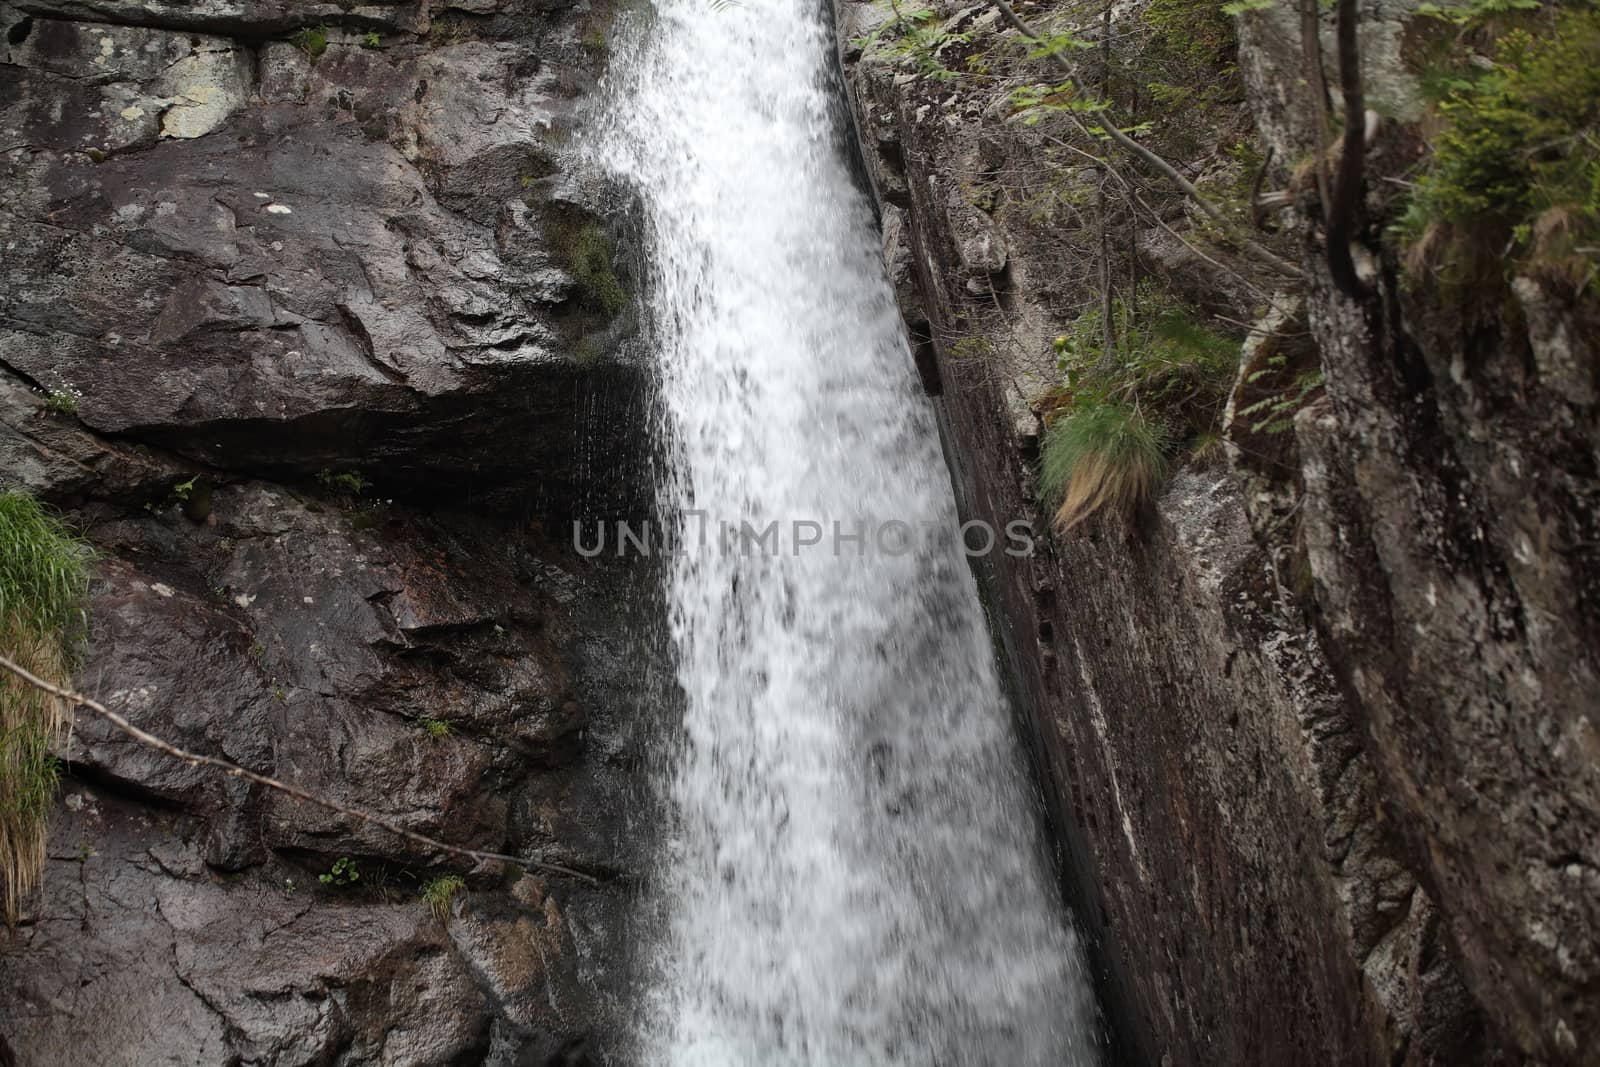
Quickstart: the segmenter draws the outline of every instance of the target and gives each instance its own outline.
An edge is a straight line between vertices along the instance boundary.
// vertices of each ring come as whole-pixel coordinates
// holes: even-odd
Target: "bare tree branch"
[[[1289,277],[1302,278],[1304,273],[1300,269],[1249,238],[1239,234],[1236,229],[1197,188],[1164,159],[1122,131],[1107,110],[1101,125],[1106,135],[1121,148],[1145,162],[1184,192],[1208,218],[1259,261],[1279,273]],[[992,0],[1006,21],[1027,39],[1039,45],[1047,44],[1031,27],[1020,18],[1007,0]],[[1078,68],[1059,51],[1051,51],[1048,56],[1070,79],[1079,80]],[[1088,135],[1090,131],[1073,115],[1081,131]]]
[[[515,856],[453,845],[403,827],[379,816],[317,796],[300,788],[249,770],[222,758],[190,752],[179,748],[133,724],[125,717],[83,694],[57,686],[37,676],[1,654],[0,667],[40,690],[92,712],[135,741],[192,766],[213,768],[231,776],[271,789],[313,806],[375,826],[391,834],[430,848],[479,861],[495,861],[572,877],[594,885],[600,884],[594,877],[561,865]]]

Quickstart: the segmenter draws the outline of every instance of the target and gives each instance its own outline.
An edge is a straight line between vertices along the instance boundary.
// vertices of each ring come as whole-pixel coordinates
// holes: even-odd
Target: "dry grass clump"
[[[67,683],[73,652],[84,631],[82,603],[87,591],[89,550],[56,517],[26,492],[0,492],[0,647],[16,662],[42,677]],[[66,728],[70,709],[59,699],[39,691],[9,673],[0,678],[0,909],[9,925],[15,922],[21,900],[35,885],[44,864],[48,815],[58,780],[58,763],[51,750]]]
[[[1046,500],[1056,506],[1054,525],[1059,533],[1068,531],[1099,510],[1109,508],[1129,513],[1151,498],[1162,483],[1165,467],[1165,434],[1136,408],[1116,402],[1080,403],[1053,425],[1044,442],[1041,470],[1041,488]]]

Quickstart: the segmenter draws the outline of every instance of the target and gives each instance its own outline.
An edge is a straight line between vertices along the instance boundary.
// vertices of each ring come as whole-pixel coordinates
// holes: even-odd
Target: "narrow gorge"
[[[1600,1025],[1600,7],[1576,2],[970,0],[0,0],[0,656],[98,702],[176,748],[243,769],[243,778],[172,757],[100,716],[0,674],[0,1066],[77,1065],[1345,1065],[1589,1064]]]

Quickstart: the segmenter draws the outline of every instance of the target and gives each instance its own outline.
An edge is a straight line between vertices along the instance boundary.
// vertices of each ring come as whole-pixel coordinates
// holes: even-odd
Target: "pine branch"
[[[249,770],[222,758],[186,751],[136,726],[125,717],[83,694],[57,686],[41,678],[0,654],[0,666],[37,689],[92,712],[135,741],[192,766],[213,768],[233,777],[267,788],[328,811],[375,826],[400,838],[443,852],[479,861],[495,861],[576,878],[594,885],[600,884],[594,877],[561,865],[510,855],[456,846],[408,829],[374,814],[337,803],[297,787]]]

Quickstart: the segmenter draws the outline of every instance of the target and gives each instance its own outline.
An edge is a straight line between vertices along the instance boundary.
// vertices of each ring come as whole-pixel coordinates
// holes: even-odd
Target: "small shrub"
[[[368,31],[361,39],[361,46],[366,49],[379,49],[382,45],[382,41],[380,35],[374,31]]]
[[[43,677],[64,684],[69,678],[75,653],[86,629],[82,603],[87,595],[90,549],[30,494],[10,490],[0,494],[0,645],[14,661]],[[21,898],[33,887],[43,866],[48,813],[59,777],[59,764],[50,749],[68,723],[68,706],[7,673],[0,680],[0,906],[9,924],[15,921]]]
[[[421,890],[421,897],[435,916],[442,922],[448,919],[451,906],[456,895],[465,888],[464,880],[458,876],[446,875],[431,880],[424,884]]]
[[[309,57],[314,60],[320,58],[326,51],[329,44],[328,35],[326,27],[309,27],[300,30],[292,36],[293,43],[298,47]]]
[[[1528,270],[1566,279],[1576,290],[1592,286],[1600,269],[1600,65],[1600,10],[1588,4],[1561,9],[1550,19],[1528,15],[1525,4],[1484,4],[1444,17],[1465,32],[1499,28],[1522,13],[1522,21],[1554,29],[1509,28],[1500,35],[1488,67],[1468,62],[1425,72],[1425,84],[1437,97],[1432,161],[1399,225],[1413,271],[1434,266],[1448,285],[1476,287],[1506,282],[1516,272]]]
[[[416,721],[418,726],[433,739],[441,739],[450,735],[454,731],[449,722],[435,718],[425,717],[419,717]]]
[[[1118,402],[1094,401],[1078,404],[1051,427],[1044,444],[1039,487],[1046,502],[1057,509],[1053,524],[1063,534],[1102,508],[1130,511],[1151,497],[1161,482],[1165,467],[1165,435],[1138,408]]]
[[[355,861],[348,857],[342,857],[334,861],[329,871],[319,876],[319,881],[324,885],[339,887],[351,886],[359,881],[361,876]]]

